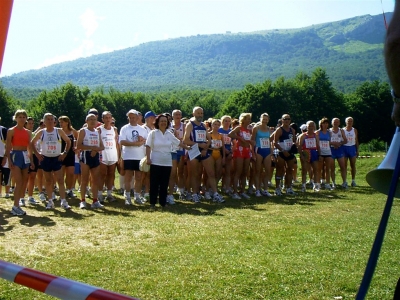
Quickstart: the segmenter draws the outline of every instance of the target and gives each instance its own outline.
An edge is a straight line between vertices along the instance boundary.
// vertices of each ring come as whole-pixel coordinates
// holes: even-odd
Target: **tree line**
[[[227,115],[238,118],[241,112],[250,112],[253,116],[253,121],[257,122],[262,113],[267,112],[270,116],[270,126],[275,126],[279,118],[285,113],[290,113],[292,121],[300,125],[309,120],[317,122],[323,117],[339,117],[343,126],[345,117],[352,116],[354,119],[354,126],[358,129],[360,142],[365,143],[375,139],[387,142],[391,141],[395,128],[390,119],[392,100],[388,83],[377,81],[364,82],[352,93],[344,94],[333,87],[328,75],[324,69],[317,68],[310,74],[300,72],[293,78],[288,79],[282,76],[274,81],[269,80],[256,84],[248,84],[242,89],[237,91],[217,90],[173,90],[156,93],[134,93],[129,91],[123,92],[113,88],[106,89],[98,88],[92,91],[87,87],[80,87],[71,83],[41,92],[37,97],[26,102],[22,102],[12,97],[1,84],[0,89],[1,125],[8,127],[13,126],[12,116],[17,108],[24,108],[37,124],[45,112],[50,112],[57,116],[65,115],[70,118],[74,127],[78,129],[83,125],[87,111],[94,106],[100,113],[107,110],[111,111],[116,120],[116,126],[120,128],[126,123],[126,113],[131,107],[144,113],[151,110],[157,113],[170,112],[174,109],[180,109],[185,117],[191,117],[193,106],[200,106],[204,108],[206,118]]]

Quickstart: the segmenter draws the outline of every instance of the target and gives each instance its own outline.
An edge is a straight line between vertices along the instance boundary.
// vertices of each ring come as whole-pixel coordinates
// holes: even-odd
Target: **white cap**
[[[306,131],[307,129],[307,125],[306,124],[302,124],[300,127],[300,128],[302,131]]]
[[[139,112],[133,109],[132,109],[128,111],[126,115],[127,116],[130,114],[134,114],[138,115],[139,113]]]

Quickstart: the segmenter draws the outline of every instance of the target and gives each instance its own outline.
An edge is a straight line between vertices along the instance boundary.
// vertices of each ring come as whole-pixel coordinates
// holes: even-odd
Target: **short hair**
[[[161,114],[157,115],[154,121],[154,125],[156,129],[159,129],[159,122],[161,117],[165,117],[167,120],[167,128],[171,127],[170,126],[170,122],[168,116],[164,114]]]
[[[223,123],[225,119],[229,119],[232,120],[231,116],[227,115],[225,115],[221,117],[221,123]]]
[[[252,114],[250,113],[241,113],[239,117],[239,124],[241,124],[243,122],[244,118],[249,117],[250,117],[251,120]]]
[[[327,117],[323,117],[319,122],[319,126],[321,130],[322,128],[322,124],[327,123],[329,126],[329,119]]]
[[[22,115],[26,117],[27,119],[28,117],[27,112],[25,110],[21,109],[20,109],[16,111],[13,117],[13,120],[17,120],[15,119],[20,115]]]
[[[194,107],[192,112],[194,113],[195,111],[199,109],[203,110],[204,109],[198,106],[197,106],[195,107]]]

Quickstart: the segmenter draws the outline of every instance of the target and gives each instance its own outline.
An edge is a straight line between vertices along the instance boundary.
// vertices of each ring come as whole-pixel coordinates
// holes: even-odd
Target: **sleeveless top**
[[[239,136],[241,136],[244,140],[249,141],[251,138],[251,133],[249,129],[245,128],[244,129],[241,125],[240,127]],[[250,148],[248,146],[246,147],[242,146],[242,147],[246,148]],[[238,141],[238,145],[240,145],[240,141]]]
[[[190,137],[191,141],[195,142],[196,143],[205,143],[207,142],[207,138],[206,134],[207,132],[206,128],[202,122],[200,125],[195,124],[193,121],[190,121],[193,127]]]
[[[74,141],[75,139],[73,133],[72,131],[71,133],[66,136],[70,139],[71,142],[71,146],[67,154],[68,155],[73,155],[74,153]],[[66,147],[66,143],[62,138],[61,140],[62,148],[65,152]]]
[[[28,130],[24,128],[20,129],[19,129],[16,127],[14,127],[14,135],[11,142],[12,146],[20,146],[25,147],[23,146],[29,147],[30,137]]]
[[[178,129],[176,129],[174,124],[172,124],[171,128],[171,132],[181,141],[182,141],[184,134],[184,123],[181,123]],[[176,152],[179,151],[181,155],[182,154],[184,153],[184,149],[178,146],[176,146],[172,145],[172,152]]]
[[[227,135],[229,134],[231,130],[230,129],[226,130],[222,129],[224,128],[220,128],[219,127],[218,132],[222,134],[223,138],[224,145],[227,150],[231,151],[232,147],[232,143],[231,138]]]
[[[332,153],[330,147],[330,139],[331,139],[329,130],[328,129],[326,133],[321,132],[323,131],[318,131],[319,135],[319,141],[320,151],[320,155],[331,155]]]
[[[350,131],[345,130],[347,129],[345,128],[343,128],[345,135],[347,139],[347,143],[343,145],[346,146],[354,146],[356,143],[355,131],[353,127]]]
[[[301,145],[303,150],[317,150],[316,138],[316,134],[315,133],[312,135],[305,134],[305,139],[303,140],[303,144]]]
[[[58,128],[55,127],[52,132],[49,132],[45,129],[43,129],[42,134],[40,141],[41,145],[41,154],[48,157],[56,157],[60,155],[62,151],[61,152],[62,148],[61,138],[58,131]]]
[[[96,130],[90,131],[89,129],[85,128],[84,127],[85,132],[85,136],[83,139],[83,145],[88,146],[90,146],[99,147],[100,143],[100,138],[99,134]],[[87,151],[92,151],[90,150],[84,150]]]
[[[282,130],[282,135],[280,136],[278,144],[282,149],[282,151],[290,151],[293,144],[293,137],[292,128],[289,128],[289,131],[284,130],[283,126],[279,128]]]
[[[216,134],[215,136],[212,132],[211,135],[211,143],[210,148],[214,151],[220,151],[223,146],[223,139],[222,135]]]
[[[100,131],[100,136],[102,140],[104,146],[104,150],[101,151],[101,153],[102,161],[113,162],[117,162],[118,160],[118,155],[116,141],[116,137],[114,127],[111,127],[111,129],[106,129],[103,127],[99,127]]]
[[[270,148],[270,132],[268,127],[267,132],[260,130],[260,127],[257,131],[256,136],[256,147],[259,148]]]
[[[339,130],[335,133],[332,128],[330,129],[331,135],[331,142],[342,142],[343,140],[342,131],[339,127],[338,129]],[[333,147],[332,145],[331,147]]]

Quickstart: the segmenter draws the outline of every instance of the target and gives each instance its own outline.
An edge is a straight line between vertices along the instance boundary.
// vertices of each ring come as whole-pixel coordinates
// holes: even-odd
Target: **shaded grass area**
[[[104,210],[79,210],[77,199],[69,201],[74,210],[64,212],[58,207],[52,211],[46,211],[42,205],[27,208],[28,217],[13,217],[8,213],[12,204],[10,200],[0,199],[1,220],[1,259],[49,273],[143,299],[331,299],[340,296],[344,299],[353,299],[358,290],[387,196],[375,192],[364,182],[365,174],[379,164],[380,159],[366,159],[357,161],[358,168],[357,187],[348,190],[322,191],[318,193],[309,192],[292,197],[254,198],[238,201],[228,199],[226,204],[180,202],[163,210],[159,208],[151,214],[148,205],[125,207],[121,196],[117,204],[108,204]],[[400,201],[395,200],[380,258],[368,295],[368,299],[392,299],[396,282],[400,275],[399,257],[400,213]],[[48,296],[4,280],[0,280],[1,297],[5,299],[53,299]]]

